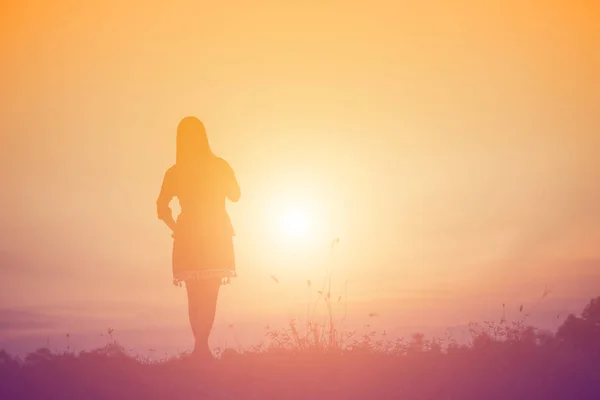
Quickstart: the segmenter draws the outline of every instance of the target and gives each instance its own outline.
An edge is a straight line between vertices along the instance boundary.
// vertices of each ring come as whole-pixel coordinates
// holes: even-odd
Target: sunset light
[[[2,3],[0,46],[0,184],[0,399],[316,399],[600,400],[600,84],[600,0],[196,1],[142,1],[10,0]]]

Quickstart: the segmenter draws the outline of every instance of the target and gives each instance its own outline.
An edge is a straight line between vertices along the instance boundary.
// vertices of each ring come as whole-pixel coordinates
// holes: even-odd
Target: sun
[[[308,190],[299,192],[279,194],[273,196],[263,203],[263,212],[260,217],[257,216],[258,229],[265,233],[264,240],[270,245],[275,245],[269,250],[280,255],[299,252],[307,255],[329,239],[322,239],[326,235],[324,231],[327,226],[323,204],[322,200],[318,197],[310,194]]]
[[[272,238],[282,246],[287,249],[297,249],[304,248],[310,244],[316,235],[318,226],[314,208],[310,203],[304,199],[293,199],[296,201],[280,202],[272,207],[269,212],[271,215],[270,229],[272,233]]]
[[[297,208],[292,208],[284,212],[282,216],[281,226],[282,232],[287,236],[297,238],[302,238],[307,236],[309,225],[309,213],[305,210]]]

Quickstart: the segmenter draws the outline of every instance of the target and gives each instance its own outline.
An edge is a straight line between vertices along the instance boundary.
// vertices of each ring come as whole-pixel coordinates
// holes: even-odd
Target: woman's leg
[[[211,356],[208,344],[208,339],[214,323],[216,312],[218,293],[220,286],[220,279],[198,279],[187,281],[186,284],[188,299],[188,308],[190,324],[195,340],[194,354],[205,356]]]

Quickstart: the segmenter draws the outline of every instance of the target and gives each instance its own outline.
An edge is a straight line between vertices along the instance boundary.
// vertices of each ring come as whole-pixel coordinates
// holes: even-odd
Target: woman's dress
[[[188,167],[184,167],[176,164],[166,171],[157,203],[157,213],[161,220],[171,213],[169,205],[174,196],[178,198],[181,211],[177,218],[173,244],[172,261],[173,283],[178,286],[191,279],[220,278],[224,283],[236,276],[233,238],[235,234],[225,205],[227,196],[238,186],[233,171],[227,162],[217,157],[211,157],[209,161]]]

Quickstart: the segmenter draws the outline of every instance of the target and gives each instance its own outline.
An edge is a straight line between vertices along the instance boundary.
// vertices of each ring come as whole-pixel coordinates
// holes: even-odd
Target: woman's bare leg
[[[188,298],[188,308],[190,324],[195,340],[194,354],[201,356],[212,357],[208,344],[208,339],[214,323],[216,312],[218,293],[220,286],[220,279],[201,279],[186,282]]]

